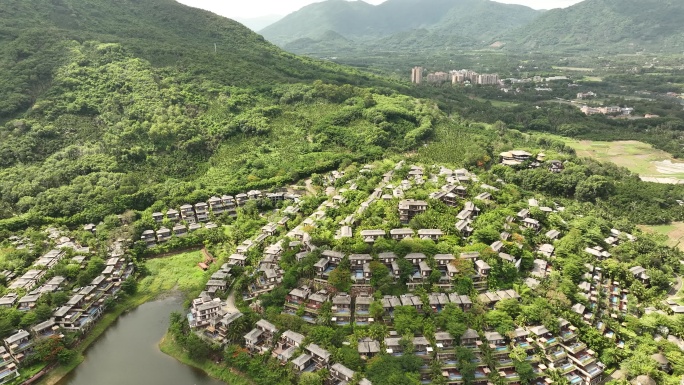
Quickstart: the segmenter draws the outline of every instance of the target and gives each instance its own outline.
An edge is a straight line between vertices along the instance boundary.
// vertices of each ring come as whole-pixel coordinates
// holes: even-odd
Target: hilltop
[[[260,31],[268,40],[297,53],[339,52],[348,49],[335,41],[329,42],[327,34],[331,31],[347,39],[354,41],[353,48],[361,51],[368,50],[399,48],[407,50],[422,50],[425,44],[443,47],[457,47],[478,46],[491,44],[493,38],[529,22],[542,12],[524,6],[503,4],[487,0],[389,0],[376,6],[360,1],[330,0],[309,5]]]
[[[659,51],[681,52],[684,47],[684,27],[681,22],[684,17],[684,3],[676,0],[587,0],[564,9],[556,9],[546,12],[530,23],[514,31],[504,38],[514,49],[553,50],[573,49],[578,50],[606,50],[613,52]]]

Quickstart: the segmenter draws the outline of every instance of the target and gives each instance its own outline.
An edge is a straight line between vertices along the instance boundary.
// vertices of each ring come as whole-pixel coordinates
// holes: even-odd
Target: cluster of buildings
[[[453,70],[449,72],[439,72],[429,73],[425,78],[423,77],[424,71],[424,67],[413,67],[411,75],[411,80],[413,84],[422,84],[426,82],[430,84],[441,84],[449,82],[454,85],[459,84],[495,85],[500,85],[501,83],[498,74],[480,74],[474,71],[465,69],[461,70]]]
[[[220,300],[217,294],[226,290],[230,283],[233,267],[244,267],[247,263],[247,253],[278,233],[289,220],[291,215],[295,215],[300,211],[298,195],[283,195],[297,202],[293,205],[288,206],[280,211],[283,217],[276,222],[271,222],[261,228],[260,232],[252,239],[248,239],[237,246],[235,253],[229,256],[228,261],[217,272],[213,273],[206,285],[205,290],[193,301],[187,317],[192,330],[198,335],[216,344],[223,345],[227,343],[228,333],[232,323],[241,318],[242,314],[233,305]],[[279,264],[283,251],[298,248],[309,251],[316,247],[311,244],[311,236],[302,230],[304,226],[314,224],[313,218],[322,219],[321,215],[324,205],[318,211],[301,224],[290,231],[287,235],[292,241],[286,245],[283,238],[265,247],[261,258],[255,263],[257,267],[253,273],[255,278],[243,295],[243,300],[252,301],[262,294],[269,292],[282,282],[284,272]],[[252,343],[249,348],[255,348],[266,338],[270,338],[274,335],[269,333],[275,327],[269,327],[267,321],[262,321],[250,335]],[[248,195],[248,199],[263,199],[260,194],[253,193]],[[300,252],[299,261],[304,256]]]
[[[586,323],[595,326],[606,338],[615,339],[615,334],[612,330],[606,329],[606,324],[600,320],[607,315],[614,320],[627,314],[628,310],[630,291],[621,283],[604,277],[603,270],[598,266],[588,264],[585,266],[588,271],[584,274],[582,282],[578,285],[579,291],[579,295],[584,299],[584,303],[577,303],[573,305],[572,309],[575,313],[579,314]],[[645,268],[638,266],[630,267],[630,273],[647,287],[650,285],[650,279]],[[617,345],[620,347],[624,346],[624,342],[618,340]],[[589,253],[593,256],[596,253]]]
[[[351,273],[352,287],[361,290],[370,290],[371,273],[370,264],[373,260],[379,262],[386,266],[392,279],[399,279],[401,272],[399,259],[410,262],[412,269],[409,273],[408,289],[412,290],[429,282],[435,272],[439,272],[439,280],[435,284],[445,290],[453,289],[452,281],[460,272],[454,263],[457,259],[470,262],[474,268],[474,272],[471,276],[475,287],[478,291],[485,291],[488,287],[487,280],[491,267],[479,258],[479,252],[462,253],[458,259],[453,254],[438,254],[429,258],[424,253],[410,253],[403,257],[399,257],[393,252],[384,252],[379,254],[375,260],[370,254],[356,254],[346,255],[340,252],[330,250],[326,250],[321,253],[321,257],[315,264],[315,275],[314,282],[321,285],[327,285],[330,274],[346,257],[351,265]]]
[[[406,351],[406,338],[391,330],[380,341],[367,337],[356,341],[357,353],[366,360],[380,354],[399,356],[411,354],[422,359],[424,365],[419,369],[422,383],[429,383],[434,380],[432,366],[435,361],[439,363],[441,374],[448,384],[460,385],[464,382],[456,352],[457,345],[467,349],[473,354],[470,363],[474,364],[474,383],[485,385],[490,383],[492,375],[503,378],[507,384],[521,384],[520,379],[510,354],[514,349],[521,349],[528,355],[523,359],[530,363],[536,376],[535,383],[547,383],[549,370],[556,370],[572,384],[594,385],[603,381],[605,367],[598,359],[595,353],[579,340],[577,330],[570,322],[561,318],[558,322],[558,333],[550,332],[544,325],[525,325],[504,336],[493,330],[477,331],[469,328],[461,335],[453,335],[446,331],[437,330],[433,336],[414,336],[409,339],[412,351]],[[244,346],[253,354],[264,354],[269,352],[283,364],[290,362],[298,373],[328,369],[330,373],[329,383],[344,384],[352,380],[357,373],[339,363],[333,363],[332,353],[322,347],[312,343],[305,346],[305,336],[290,330],[285,331],[277,338],[279,331],[275,325],[263,319],[256,323],[255,328],[244,336]],[[469,297],[434,293],[430,295],[430,306],[424,306],[419,297],[409,294],[398,297],[386,296],[381,299],[384,321],[390,323],[394,309],[401,306],[413,307],[420,313],[427,311],[441,312],[440,303],[453,304],[467,311],[472,304]],[[353,318],[366,319],[368,296],[351,297],[343,293],[333,297],[335,312],[345,319],[337,320],[338,324],[348,323]],[[485,362],[485,354],[491,355],[494,364]],[[297,291],[290,296],[298,296],[302,293]],[[369,384],[368,380],[364,379],[360,383]],[[519,296],[508,297],[518,300]],[[295,299],[288,297],[288,303]]]
[[[262,294],[269,292],[282,282],[284,272],[279,264],[284,251],[297,249],[301,251],[295,257],[300,261],[316,248],[312,243],[310,234],[302,230],[307,226],[316,227],[316,222],[325,219],[324,207],[335,207],[331,200],[323,203],[314,213],[292,229],[285,236],[291,240],[287,245],[283,238],[265,247],[261,257],[258,262],[258,267],[254,273],[257,277],[248,287],[243,296],[243,300],[250,301]],[[229,257],[229,264],[238,265],[243,265],[246,258],[244,254],[253,246],[260,243],[267,238],[276,235],[277,229],[284,226],[289,219],[288,215],[293,215],[301,210],[298,203],[284,209],[282,214],[287,214],[281,220],[267,224],[261,230],[261,234],[257,235],[254,241],[248,240],[237,248],[236,253]]]
[[[6,382],[18,376],[17,367],[27,356],[33,354],[36,341],[51,337],[61,338],[65,332],[84,333],[92,327],[104,311],[107,299],[116,297],[123,283],[134,272],[134,265],[124,255],[124,243],[120,239],[110,247],[104,270],[86,286],[74,288],[68,291],[70,297],[65,304],[53,311],[51,318],[24,329],[17,330],[11,335],[3,339],[3,344],[0,348],[0,383]],[[8,293],[0,298],[0,307],[16,309],[24,313],[35,309],[43,295],[67,290],[69,281],[63,276],[46,276],[55,265],[66,257],[65,247],[80,250],[81,254],[73,257],[71,262],[79,265],[83,268],[91,254],[87,248],[80,247],[74,240],[63,236],[55,229],[48,229],[50,236],[59,247],[49,251],[35,261],[27,272],[18,277],[9,276]]]
[[[392,325],[398,308],[410,307],[420,314],[441,312],[452,306],[467,312],[476,303],[491,311],[501,301],[520,301],[520,296],[515,290],[494,290],[489,287],[491,250],[504,263],[520,268],[521,259],[512,255],[521,244],[519,238],[531,231],[542,236],[543,242],[536,246],[532,271],[524,282],[532,289],[537,288],[552,273],[555,256],[554,242],[562,236],[560,230],[545,227],[545,215],[564,211],[563,206],[548,207],[531,198],[528,206],[506,219],[499,239],[490,245],[485,259],[479,252],[464,252],[459,255],[381,252],[377,254],[349,254],[333,250],[323,250],[314,266],[314,278],[301,282],[286,295],[283,313],[298,317],[310,324],[318,324],[324,314],[333,324],[362,326],[377,323]],[[513,332],[502,335],[489,327],[479,331],[469,329],[461,335],[451,335],[448,331],[438,330],[432,335],[401,336],[390,329],[383,337],[364,338],[351,343],[361,357],[367,359],[379,354],[403,355],[412,354],[424,360],[420,370],[421,382],[428,384],[434,380],[434,366],[437,361],[446,383],[457,385],[465,383],[456,352],[459,345],[472,351],[476,384],[488,384],[498,377],[508,384],[521,384],[511,353],[515,349],[525,351],[536,376],[533,384],[549,384],[549,371],[558,371],[573,385],[595,385],[603,382],[605,367],[579,337],[575,326],[565,319],[559,319],[555,333],[540,324],[518,324]],[[463,237],[469,237],[482,208],[487,208],[498,188],[484,184],[465,170],[451,170],[441,167],[437,176],[418,166],[409,167],[409,176],[395,187],[391,185],[397,170],[403,167],[402,163],[385,174],[378,186],[353,213],[339,222],[338,237],[355,237],[371,245],[383,238],[397,241],[408,238],[428,239],[438,242],[444,235],[440,229],[384,228],[362,228],[354,233],[361,214],[377,201],[397,199],[397,213],[404,224],[430,209],[428,201],[403,199],[403,193],[415,186],[444,179],[447,183],[429,196],[449,206],[462,208],[455,219],[455,227]],[[263,318],[243,337],[245,348],[253,355],[270,354],[283,364],[290,363],[298,373],[327,369],[330,374],[325,383],[346,384],[357,375],[354,371],[337,362],[327,349],[307,341],[305,336],[291,330],[282,331]],[[295,259],[301,263],[314,249],[309,232],[327,219],[325,210],[347,204],[343,194],[348,188],[338,190],[328,187],[327,193],[329,198],[298,226],[285,236],[292,241],[286,245],[283,239],[265,247],[261,259],[249,262],[256,268],[257,281],[244,295],[246,300],[253,300],[279,283],[283,273],[278,264],[283,250],[300,249]],[[627,313],[628,292],[623,284],[603,277],[600,267],[587,264],[583,282],[579,286],[582,300],[571,307],[585,322],[601,331],[605,338],[624,344],[605,324],[606,317],[621,318]],[[241,315],[207,291],[193,302],[191,324],[196,330],[220,343],[225,342],[226,331]],[[380,263],[386,267],[391,278],[398,279],[409,265],[406,295],[373,297],[371,263]],[[337,292],[328,282],[329,275],[344,262],[349,262],[352,285],[348,292]],[[478,295],[470,296],[453,293],[455,277],[465,274],[458,269],[465,269]],[[601,244],[609,248],[636,239],[630,234],[613,229]],[[586,247],[585,252],[599,262],[611,256],[609,251],[600,246]],[[646,285],[650,284],[648,272],[640,266],[633,266],[629,273]],[[235,253],[226,267],[246,264],[246,255]],[[516,151],[509,157],[522,163],[531,158],[531,154]],[[262,234],[272,234],[277,222],[262,227]],[[426,287],[431,282],[427,295],[417,296],[415,288]],[[354,181],[350,179],[348,189],[356,189]],[[329,181],[332,185],[338,178],[330,177]],[[469,197],[480,193],[470,202]],[[360,383],[370,384],[365,378]]]
[[[251,354],[256,355],[264,354],[270,351],[272,356],[280,361],[283,365],[290,362],[297,373],[312,372],[328,369],[329,377],[324,379],[327,384],[340,385],[346,385],[354,379],[356,373],[342,364],[333,362],[333,356],[331,352],[313,343],[305,344],[305,336],[290,330],[286,330],[277,338],[279,331],[276,326],[265,320],[261,319],[256,323],[255,328],[244,336],[244,344]],[[359,341],[359,350],[370,350],[374,352],[379,352],[379,344],[375,341]],[[364,378],[359,381],[359,385],[371,385],[370,381]],[[297,351],[302,352],[295,357]]]
[[[237,310],[233,304],[229,304],[223,301],[219,297],[219,293],[226,293],[228,288],[232,281],[233,269],[234,264],[230,262],[223,264],[219,269],[212,274],[207,282],[203,291],[193,300],[189,311],[186,316],[190,327],[197,335],[211,342],[222,346],[227,343],[228,332],[230,327],[233,322],[242,317],[243,314]]]
[[[594,115],[598,114],[607,115],[631,115],[634,110],[633,108],[625,108],[617,106],[611,106],[591,107],[586,105],[582,105],[580,109],[585,115]]]
[[[563,171],[565,166],[564,163],[558,160],[552,160],[546,161],[546,154],[540,153],[535,157],[529,152],[522,150],[512,150],[503,152],[500,155],[500,164],[508,166],[519,166],[526,162],[531,161],[530,166],[532,168],[537,168],[542,166],[542,163],[546,163],[550,172],[555,173],[559,173]]]
[[[162,225],[156,230],[145,230],[141,236],[141,240],[145,242],[148,247],[152,247],[159,243],[167,242],[172,236],[183,237],[192,232],[202,228],[211,229],[216,228],[217,224],[210,222],[210,215],[216,216],[227,215],[235,217],[237,213],[237,208],[242,206],[250,200],[269,199],[275,203],[286,200],[298,201],[300,195],[281,192],[267,193],[265,194],[258,190],[253,190],[246,193],[242,193],[235,196],[225,195],[221,197],[213,196],[206,202],[200,202],[193,205],[189,204],[182,205],[179,210],[169,209],[166,213],[154,212],[151,216],[156,223],[161,224],[166,220],[175,224],[170,229]]]
[[[449,76],[452,84],[463,84],[470,83],[468,84],[489,85],[499,85],[501,82],[498,74],[480,74],[476,72],[471,70],[464,69],[462,70],[453,70],[449,72]]]
[[[593,98],[597,96],[595,92],[590,91],[588,92],[583,92],[577,93],[577,99],[583,100],[581,99],[588,99]]]

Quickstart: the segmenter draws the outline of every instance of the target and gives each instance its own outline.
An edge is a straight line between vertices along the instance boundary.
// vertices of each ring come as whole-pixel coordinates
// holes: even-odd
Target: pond
[[[182,302],[179,298],[167,298],[162,300],[149,302],[122,316],[105,331],[102,335],[85,353],[85,360],[65,378],[60,381],[58,385],[115,385],[130,384],[153,385],[220,385],[224,383],[210,377],[201,371],[185,365],[159,351],[158,344],[169,326],[169,315],[174,311],[183,311]]]

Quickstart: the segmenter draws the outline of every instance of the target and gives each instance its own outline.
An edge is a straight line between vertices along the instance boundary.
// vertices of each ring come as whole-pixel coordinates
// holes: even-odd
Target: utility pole
[[[217,43],[214,43],[215,55],[217,52]]]

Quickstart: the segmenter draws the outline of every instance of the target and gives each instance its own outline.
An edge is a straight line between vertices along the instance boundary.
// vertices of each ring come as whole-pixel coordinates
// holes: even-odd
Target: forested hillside
[[[0,123],[0,232],[56,222],[72,225],[94,222],[129,209],[144,210],[156,202],[173,205],[205,200],[211,196],[281,186],[344,164],[408,152],[433,139],[436,131],[447,136],[465,129],[469,125],[459,120],[458,113],[476,121],[517,123],[538,122],[539,116],[510,117],[483,104],[432,102],[436,94],[411,91],[425,100],[402,95],[403,87],[335,64],[302,59],[282,51],[235,22],[177,4],[171,0],[127,1],[116,6],[102,0],[40,1],[31,6],[14,0],[1,3],[0,11],[12,17],[2,19]],[[489,167],[496,163],[500,146],[491,144],[499,139],[480,134],[470,136],[453,155],[463,166]],[[671,209],[681,195],[679,186],[653,192],[651,198],[660,201],[657,211],[643,205],[633,213],[649,223],[662,223],[682,216]],[[616,211],[630,196],[618,190],[610,204],[610,211]],[[573,197],[574,188],[553,193]],[[615,183],[624,177],[618,172]]]
[[[114,2],[95,0],[39,0],[28,2],[16,0],[0,1],[0,12],[3,16],[0,22],[0,119],[7,118],[18,112],[25,112],[48,88],[55,69],[68,62],[71,41],[83,42],[92,41],[122,44],[131,55],[148,61],[155,67],[169,66],[181,70],[184,75],[195,81],[211,80],[231,85],[244,86],[315,79],[356,84],[365,78],[347,69],[296,57],[280,50],[240,24],[205,11],[184,6],[172,0],[155,0],[143,1],[125,0]]]
[[[0,207],[3,229],[45,222],[48,217],[67,219],[71,223],[100,220],[106,215],[144,207],[159,199],[182,201],[198,189],[200,195],[279,185],[315,171],[332,168],[347,159],[360,159],[408,149],[431,133],[435,112],[430,105],[384,91],[350,85],[382,86],[385,82],[336,65],[302,59],[282,51],[235,22],[167,0],[110,2],[73,0],[32,2],[7,1],[0,4],[2,37],[0,60]]]
[[[676,0],[587,0],[565,9],[556,9],[545,13],[530,23],[513,32],[503,40],[510,42],[515,49],[522,48],[544,50],[575,49],[604,50],[615,52],[662,51],[673,52],[681,52],[684,45],[684,27],[681,21],[684,17],[684,2]]]
[[[375,7],[361,1],[329,0],[307,6],[260,31],[267,39],[295,53],[306,53],[339,55],[348,51],[405,50],[417,52],[437,46],[443,48],[447,47],[486,46],[492,43],[494,38],[510,30],[523,25],[535,18],[540,12],[524,6],[503,4],[487,0],[389,0]],[[338,39],[331,39],[330,32],[354,42],[354,44],[346,44]]]

